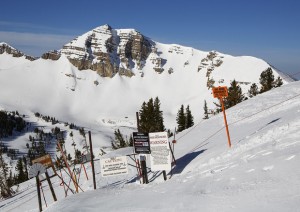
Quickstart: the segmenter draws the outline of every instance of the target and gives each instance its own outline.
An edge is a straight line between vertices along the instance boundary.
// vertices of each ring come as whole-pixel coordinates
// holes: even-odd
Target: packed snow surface
[[[176,135],[175,153],[176,164],[168,175],[168,180],[164,181],[161,172],[149,172],[149,184],[140,184],[135,168],[130,166],[128,175],[102,178],[98,157],[95,163],[97,188],[93,191],[93,186],[90,163],[85,164],[88,174],[88,181],[82,171],[79,185],[83,191],[79,190],[79,194],[72,195],[70,191],[66,199],[59,179],[55,177],[51,179],[59,201],[54,203],[46,182],[43,182],[43,189],[46,197],[47,208],[43,200],[43,209],[47,211],[183,211],[292,211],[298,211],[300,196],[299,161],[300,139],[300,82],[294,82],[248,100],[226,111],[228,120],[232,147],[228,147],[222,114],[197,122],[195,126]],[[0,202],[1,211],[38,211],[38,203],[34,179],[20,185],[20,192],[13,198]],[[105,156],[112,157],[131,154],[132,148],[125,148]],[[63,177],[68,181],[68,177],[63,170]],[[133,160],[127,157],[129,163],[134,164]]]
[[[28,123],[32,123],[30,129],[11,138],[1,139],[8,147],[19,149],[23,155],[27,152],[26,144],[35,126],[49,133],[53,127],[59,127],[65,132],[66,148],[69,152],[73,150],[72,141],[81,149],[85,144],[85,140],[80,136],[78,131],[69,129],[64,122],[73,123],[92,132],[95,162],[97,190],[93,190],[91,167],[90,163],[85,164],[88,177],[84,174],[82,165],[77,167],[80,188],[78,194],[74,194],[75,189],[66,171],[62,170],[58,172],[72,189],[65,193],[59,177],[50,178],[59,201],[54,202],[46,181],[42,182],[43,194],[43,210],[52,211],[210,211],[297,211],[300,198],[299,169],[300,84],[273,68],[275,79],[279,76],[283,78],[284,85],[248,100],[226,111],[232,145],[228,148],[222,113],[212,116],[207,120],[203,120],[203,108],[205,99],[209,109],[214,109],[216,100],[207,85],[208,79],[214,79],[216,86],[230,86],[230,82],[235,79],[246,94],[252,82],[259,84],[260,73],[271,66],[261,59],[246,56],[235,57],[217,52],[206,52],[174,44],[163,44],[153,41],[155,48],[144,62],[142,70],[133,65],[131,70],[135,75],[130,78],[116,74],[113,78],[103,78],[91,70],[79,70],[69,62],[67,57],[76,58],[85,56],[85,52],[77,49],[88,47],[87,38],[95,33],[94,40],[98,41],[97,51],[106,52],[105,43],[111,32],[114,37],[121,36],[119,43],[125,42],[128,35],[139,33],[133,29],[110,31],[106,25],[94,29],[66,44],[59,61],[39,59],[31,62],[24,57],[17,58],[6,53],[0,54],[0,110],[18,111]],[[143,102],[159,96],[166,128],[172,131],[176,126],[176,115],[181,105],[189,105],[195,121],[194,126],[176,135],[177,144],[173,144],[176,162],[168,174],[168,180],[164,182],[162,172],[151,172],[148,157],[149,184],[141,184],[134,163],[133,148],[128,148],[111,151],[111,142],[114,138],[114,130],[119,129],[124,135],[129,136],[136,130],[136,114],[140,109]],[[14,197],[0,202],[0,211],[38,211],[38,204],[35,180],[31,179],[14,188],[18,190]],[[100,158],[113,157],[128,155],[129,171],[127,175],[101,178]],[[61,122],[53,125],[33,115],[37,112],[55,118]],[[56,140],[50,140],[46,147],[54,157],[56,153]],[[154,71],[157,61],[161,61],[162,73]],[[4,155],[5,159],[12,168],[16,163]],[[213,54],[213,60],[207,58]],[[75,136],[70,136],[71,131]]]

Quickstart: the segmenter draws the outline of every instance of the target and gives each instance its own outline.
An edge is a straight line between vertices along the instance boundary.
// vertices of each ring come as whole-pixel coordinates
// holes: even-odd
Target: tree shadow
[[[187,154],[180,158],[176,160],[176,166],[171,170],[169,174],[173,175],[176,174],[181,174],[182,172],[191,162],[192,161],[201,154],[207,150],[208,149],[203,149],[205,150],[199,150],[201,151],[194,152]]]

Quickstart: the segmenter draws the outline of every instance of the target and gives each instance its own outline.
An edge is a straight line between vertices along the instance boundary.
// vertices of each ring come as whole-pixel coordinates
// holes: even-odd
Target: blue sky
[[[25,53],[38,56],[49,50],[58,49],[75,37],[103,24],[108,24],[115,28],[134,28],[154,40],[163,43],[175,43],[206,51],[213,50],[236,56],[247,55],[261,58],[286,73],[295,74],[296,79],[300,77],[300,61],[300,0],[294,0],[174,0],[170,1],[164,0],[127,0],[113,0],[109,1],[93,0],[85,1],[63,0],[53,0],[49,1],[35,0],[26,1],[14,0],[1,0],[0,25],[0,42],[6,42]]]

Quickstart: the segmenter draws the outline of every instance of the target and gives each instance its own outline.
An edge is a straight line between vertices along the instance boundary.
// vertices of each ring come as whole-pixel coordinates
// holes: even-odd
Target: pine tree
[[[116,145],[114,145],[118,148],[122,148],[127,146],[126,142],[124,138],[119,129],[117,131],[116,129],[114,133],[115,137],[115,141]]]
[[[164,131],[165,129],[163,122],[163,113],[160,109],[160,102],[157,96],[155,100],[154,103],[152,98],[150,98],[148,102],[143,102],[142,106],[139,113],[139,127],[141,132],[157,132]]]
[[[192,127],[194,124],[194,117],[193,117],[189,107],[189,104],[186,109],[185,118],[186,118],[185,129]]]
[[[61,156],[57,157],[57,163],[58,161],[57,166],[59,168],[61,168],[65,166],[62,153],[61,152],[59,147],[58,146],[57,144],[56,148],[56,152],[59,153],[57,154]],[[57,141],[59,142],[61,149],[62,147],[62,150],[64,154],[64,155],[68,155],[67,154],[66,150],[64,150],[64,146],[65,142],[63,138],[63,137]]]
[[[260,76],[260,82],[261,86],[260,93],[261,93],[271,90],[274,86],[274,77],[272,69],[269,66],[269,68],[262,72]]]
[[[71,157],[70,152],[67,156],[67,159],[69,163],[72,163],[72,155]]]
[[[26,174],[24,170],[24,165],[22,159],[20,159],[22,158],[18,159],[16,166],[17,174],[17,182],[18,184],[23,182],[27,180],[28,180],[28,176]]]
[[[258,87],[256,83],[253,83],[248,91],[248,94],[250,98],[251,98],[257,95],[258,93],[259,95],[259,92]]]
[[[244,100],[244,96],[241,88],[236,81],[237,80],[233,80],[231,83],[231,85],[228,89],[228,96],[229,97],[225,98],[224,103],[226,109],[231,107],[243,101]]]
[[[147,127],[146,132],[154,132],[155,130],[155,126],[156,124],[154,114],[154,107],[153,100],[154,99],[150,98],[147,104]]]
[[[163,121],[163,113],[160,109],[160,101],[158,97],[156,97],[154,103],[154,116],[155,124],[155,128],[154,132],[161,132],[165,131],[165,129]]]
[[[204,111],[204,115],[203,119],[208,119],[209,118],[208,113],[208,109],[206,100],[204,100],[204,108],[203,106]]]
[[[27,164],[27,160],[25,156],[23,156],[22,160],[23,160],[24,165],[25,177],[26,175],[28,180],[28,173]]]
[[[176,120],[178,125],[177,128],[177,132],[180,132],[184,130],[186,126],[186,119],[184,111],[184,107],[182,104],[181,107],[178,112],[177,115]]]
[[[133,137],[131,135],[129,139],[129,144],[128,144],[131,148],[133,145]]]
[[[12,196],[13,192],[13,190],[11,188],[13,181],[9,176],[8,178],[8,169],[7,165],[4,161],[3,157],[2,156],[2,152],[0,149],[0,198],[7,198]],[[10,170],[10,176],[12,175]]]
[[[145,131],[147,128],[147,106],[146,102],[143,102],[143,103],[139,112],[139,129],[141,132],[145,132]]]
[[[168,138],[169,138],[173,136],[174,135],[173,132],[172,133],[170,129],[167,130]]]
[[[274,87],[281,87],[279,86],[283,85],[283,81],[282,80],[278,75],[278,77],[274,82]]]

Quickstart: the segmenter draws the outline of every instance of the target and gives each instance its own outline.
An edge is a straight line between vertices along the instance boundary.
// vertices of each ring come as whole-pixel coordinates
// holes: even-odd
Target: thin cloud
[[[5,42],[27,54],[30,54],[35,56],[39,56],[43,53],[48,52],[46,51],[57,49],[61,49],[63,45],[71,41],[75,36],[68,35],[46,34],[28,33],[14,32],[0,31],[0,42]]]
[[[71,29],[58,28],[45,26],[46,25],[40,25],[28,23],[18,22],[0,21],[0,28],[5,31],[9,31],[28,32],[33,32],[59,34],[75,34],[77,30],[76,31]]]

